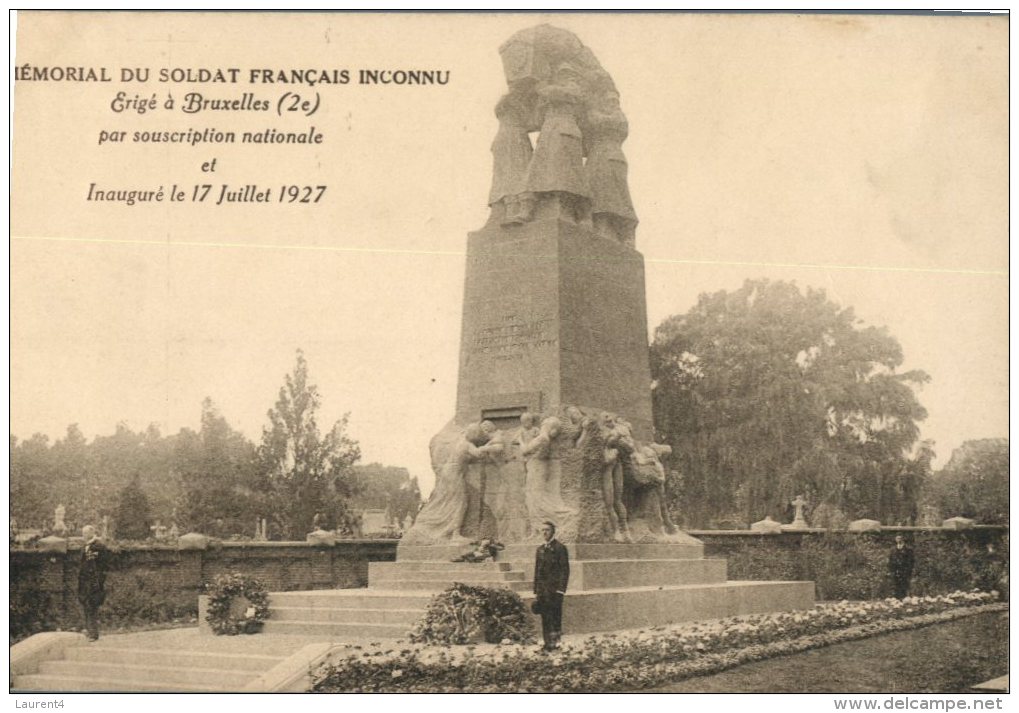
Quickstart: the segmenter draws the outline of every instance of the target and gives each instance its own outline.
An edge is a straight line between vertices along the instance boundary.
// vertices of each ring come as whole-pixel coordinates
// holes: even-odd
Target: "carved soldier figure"
[[[594,231],[603,237],[617,240],[630,247],[634,247],[637,218],[630,195],[627,177],[629,167],[621,147],[628,134],[628,123],[619,106],[619,95],[610,85],[588,113],[585,139],[587,150],[587,160],[585,168],[589,181],[592,199],[592,218]]]
[[[492,145],[493,161],[493,180],[488,203],[494,208],[501,203],[503,207],[503,216],[501,220],[503,225],[525,222],[530,219],[533,208],[533,196],[524,192],[526,175],[533,153],[533,149],[528,133],[525,112],[517,94],[506,94],[496,104],[495,114],[499,120],[499,129]]]
[[[525,191],[535,194],[555,194],[565,203],[578,223],[590,217],[590,189],[584,167],[584,154],[583,137],[577,120],[583,101],[577,73],[567,62],[556,69],[554,81],[538,87],[539,106],[543,111],[541,130],[525,180]]]

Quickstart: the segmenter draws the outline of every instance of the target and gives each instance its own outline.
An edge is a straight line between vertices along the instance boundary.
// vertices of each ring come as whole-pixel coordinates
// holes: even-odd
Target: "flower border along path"
[[[514,645],[445,647],[396,644],[346,653],[316,671],[313,690],[325,692],[593,692],[636,690],[720,671],[746,663],[890,632],[916,628],[980,613],[1007,610],[1008,604],[995,604],[996,594],[958,592],[943,596],[858,602],[823,603],[810,610],[754,615],[586,637],[550,655],[530,647]]]

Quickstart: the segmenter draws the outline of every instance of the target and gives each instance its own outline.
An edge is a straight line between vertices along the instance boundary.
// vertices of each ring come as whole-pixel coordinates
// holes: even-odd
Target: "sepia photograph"
[[[948,693],[960,709],[1000,709],[1009,688],[1009,18],[1005,12],[155,12],[12,11],[9,290],[9,692],[20,704],[107,693],[783,694],[770,705],[807,705],[806,693],[826,694],[833,709],[932,709]]]

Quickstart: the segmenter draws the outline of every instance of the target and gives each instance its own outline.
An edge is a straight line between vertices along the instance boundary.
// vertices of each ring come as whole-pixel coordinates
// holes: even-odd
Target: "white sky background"
[[[414,68],[451,70],[449,87],[318,87],[324,108],[311,119],[290,122],[235,115],[112,115],[105,107],[119,86],[19,83],[16,89],[11,271],[11,431],[22,439],[40,431],[58,438],[76,421],[88,437],[111,433],[119,420],[138,430],[155,421],[165,433],[198,426],[201,400],[209,395],[230,423],[255,441],[300,346],[324,401],[318,422],[325,429],[346,410],[366,461],[405,466],[431,489],[428,441],[454,413],[466,233],[486,222],[496,99],[506,90],[497,47],[518,30],[545,21],[575,32],[615,80],[629,124],[630,187],[640,220],[636,246],[646,257],[649,327],[692,306],[701,292],[737,288],[746,278],[769,277],[822,288],[868,324],[885,325],[904,347],[905,369],[922,368],[933,378],[918,396],[930,413],[921,434],[935,440],[940,464],[965,439],[1008,436],[1008,19],[1002,18],[681,15],[593,16],[137,16],[79,15],[72,19],[20,13],[17,63],[106,66]],[[206,182],[235,184],[328,183],[327,200],[314,207],[95,204],[84,201],[90,181],[106,188],[144,188]],[[99,128],[215,127],[240,131],[247,126],[316,127],[326,135],[319,147],[95,146]],[[170,88],[214,97],[279,96],[281,87],[242,84]],[[196,167],[216,155],[220,168],[211,180]],[[125,87],[165,96],[167,84]]]

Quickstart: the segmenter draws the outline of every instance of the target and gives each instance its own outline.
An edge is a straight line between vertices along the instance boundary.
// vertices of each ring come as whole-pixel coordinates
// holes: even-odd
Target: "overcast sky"
[[[155,421],[166,434],[198,425],[202,399],[210,396],[231,424],[256,440],[299,346],[323,397],[320,425],[351,411],[350,434],[361,442],[365,461],[405,466],[429,489],[428,441],[454,414],[466,234],[486,222],[495,101],[506,90],[497,47],[519,29],[545,21],[576,32],[616,81],[632,132],[626,145],[633,199],[640,219],[636,246],[646,257],[649,330],[669,315],[688,311],[701,292],[737,288],[746,278],[769,277],[824,289],[868,324],[885,325],[904,347],[905,369],[922,368],[933,378],[918,396],[930,413],[921,434],[936,441],[939,465],[965,439],[1008,436],[1008,19],[773,15],[499,16],[75,15],[20,13],[17,62],[60,66],[448,69],[451,83],[441,87],[318,86],[320,109],[311,117],[246,112],[113,114],[108,107],[116,91],[237,98],[247,91],[274,102],[291,87],[241,84],[189,86],[21,82],[16,86],[11,291],[11,431],[22,439],[38,431],[58,438],[75,421],[89,437],[111,433],[119,420],[138,430]],[[329,185],[322,203],[312,206],[155,204],[130,206],[85,201],[90,182],[103,189],[301,183]],[[321,145],[305,147],[98,145],[99,131],[198,128],[305,131],[312,125],[325,136]],[[214,174],[199,168],[216,157]]]

